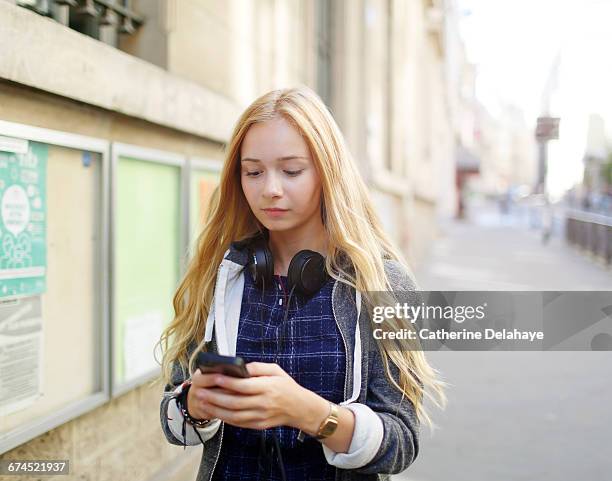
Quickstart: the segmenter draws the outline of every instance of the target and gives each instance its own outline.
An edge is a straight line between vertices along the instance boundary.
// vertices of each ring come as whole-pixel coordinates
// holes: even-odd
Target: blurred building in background
[[[612,182],[612,135],[607,129],[605,118],[610,117],[606,111],[605,90],[590,84],[593,79],[598,79],[606,74],[606,63],[601,63],[601,72],[594,67],[579,71],[588,80],[576,81],[574,75],[577,58],[572,56],[572,42],[567,42],[558,51],[551,63],[541,96],[540,117],[537,121],[546,140],[538,143],[538,186],[546,185],[540,207],[542,218],[551,217],[558,235],[565,237],[565,241],[593,260],[606,267],[612,266],[612,192],[610,186]]]
[[[468,181],[480,173],[480,159],[477,152],[476,133],[476,117],[478,105],[475,95],[475,86],[476,72],[474,66],[468,62],[465,46],[459,34],[458,12],[455,8],[447,10],[446,20],[447,24],[446,46],[448,54],[445,59],[445,73],[447,80],[447,94],[449,109],[449,117],[451,122],[454,139],[453,145],[454,151],[454,189],[449,189],[448,194],[454,194],[453,205],[447,207],[447,212],[455,214],[458,218],[463,218],[465,214],[465,197]]]
[[[536,167],[535,160],[537,153],[535,140],[532,129],[528,127],[520,111],[510,106],[506,106],[501,110],[501,114],[494,117],[483,107],[477,108],[477,135],[476,150],[481,161],[480,175],[471,186],[482,193],[492,197],[504,195],[513,186],[525,185],[532,186],[536,177]]]
[[[606,128],[604,119],[600,115],[591,114],[588,121],[586,146],[583,161],[584,165],[583,186],[584,191],[583,196],[583,207],[587,210],[599,210],[596,208],[604,206],[595,205],[600,198],[612,195],[612,142],[606,137]],[[609,205],[606,213],[612,214],[612,209]]]

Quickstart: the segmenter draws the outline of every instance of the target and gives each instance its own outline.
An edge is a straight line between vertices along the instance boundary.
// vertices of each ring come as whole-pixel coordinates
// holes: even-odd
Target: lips
[[[287,211],[287,209],[274,208],[270,208],[268,209],[263,209],[264,212],[268,218],[273,219],[282,218]]]

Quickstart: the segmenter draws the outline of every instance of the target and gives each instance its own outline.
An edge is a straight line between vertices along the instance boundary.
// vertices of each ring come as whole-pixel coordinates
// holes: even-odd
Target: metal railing
[[[569,244],[575,246],[588,255],[608,266],[612,265],[612,217],[600,214],[576,210],[568,210],[566,213],[566,238]]]
[[[112,45],[117,46],[118,42],[118,35],[122,34],[129,35],[135,33],[140,26],[144,24],[145,18],[130,9],[131,0],[15,0],[15,4],[29,9],[39,14],[52,18],[58,22],[91,37]]]

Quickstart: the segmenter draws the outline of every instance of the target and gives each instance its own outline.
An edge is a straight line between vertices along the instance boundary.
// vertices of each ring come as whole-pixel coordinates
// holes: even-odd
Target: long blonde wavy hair
[[[163,351],[161,381],[167,384],[171,382],[173,365],[179,363],[182,370],[193,375],[195,357],[199,351],[206,350],[204,339],[205,324],[212,301],[218,267],[231,242],[249,237],[263,229],[253,214],[242,191],[240,179],[240,148],[247,132],[252,125],[282,116],[298,130],[308,145],[322,184],[322,220],[328,236],[327,271],[335,279],[361,291],[369,313],[375,302],[370,293],[392,290],[384,268],[384,259],[395,259],[410,274],[408,264],[386,235],[375,212],[368,190],[331,114],[316,93],[304,86],[293,88],[272,91],[255,100],[238,119],[227,148],[219,183],[211,199],[210,209],[185,274],[173,298],[175,317],[163,332],[158,343]],[[447,384],[438,378],[438,371],[429,365],[421,349],[413,343],[398,346],[397,341],[377,340],[387,377],[398,390],[413,403],[418,419],[434,426],[422,402],[425,395],[441,408],[447,403],[444,388]],[[385,331],[406,328],[400,320],[391,319],[386,322]],[[396,365],[401,376],[397,382],[389,370],[389,359]],[[353,265],[352,269],[345,269],[347,257]],[[198,347],[191,353],[189,347],[194,344]]]

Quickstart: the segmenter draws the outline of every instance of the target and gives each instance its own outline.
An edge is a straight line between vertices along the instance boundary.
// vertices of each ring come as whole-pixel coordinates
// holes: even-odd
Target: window
[[[60,23],[89,36],[114,46],[118,46],[120,35],[132,35],[144,22],[144,18],[140,15],[131,10],[131,0],[16,0],[17,5],[27,8],[37,13],[54,19]]]

